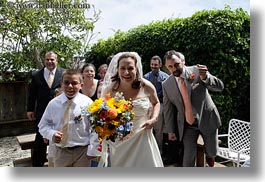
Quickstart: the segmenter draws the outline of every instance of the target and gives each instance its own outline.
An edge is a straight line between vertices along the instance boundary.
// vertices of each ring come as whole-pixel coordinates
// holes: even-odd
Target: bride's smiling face
[[[126,58],[124,58],[119,61],[118,71],[120,79],[121,79],[121,81],[131,82],[135,80],[136,78],[136,74],[137,72],[135,60],[130,57]]]

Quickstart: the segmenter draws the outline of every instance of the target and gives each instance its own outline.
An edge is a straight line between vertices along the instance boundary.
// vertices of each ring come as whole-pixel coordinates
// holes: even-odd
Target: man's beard
[[[174,71],[173,74],[175,77],[180,77],[181,73],[182,73],[182,69],[180,70],[179,71],[178,69]]]

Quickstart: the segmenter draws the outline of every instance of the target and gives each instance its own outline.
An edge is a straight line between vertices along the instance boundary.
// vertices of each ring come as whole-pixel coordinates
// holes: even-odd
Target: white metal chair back
[[[236,164],[238,168],[242,163],[247,161],[250,160],[250,122],[248,122],[236,119],[231,119],[229,122],[228,130],[228,134],[224,134],[218,135],[218,138],[225,137],[227,137],[227,147],[219,147],[217,155],[222,158],[226,159],[229,161],[233,161],[233,164],[237,163]]]
[[[233,151],[238,151],[236,152],[242,151],[241,154],[250,155],[250,150],[242,150],[245,149],[250,148],[250,122],[243,121],[236,119],[231,119],[229,123],[228,140],[228,148],[229,148]]]

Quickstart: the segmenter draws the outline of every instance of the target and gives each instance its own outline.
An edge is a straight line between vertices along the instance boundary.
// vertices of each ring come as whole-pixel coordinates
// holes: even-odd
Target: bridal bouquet
[[[108,94],[103,98],[96,99],[91,105],[84,109],[87,116],[91,123],[92,129],[94,131],[98,134],[100,143],[104,139],[110,140],[114,142],[116,138],[118,138],[123,141],[128,134],[133,133],[132,122],[130,122],[134,119],[135,115],[133,111],[133,106],[131,100],[125,100],[122,92],[117,92],[113,98]]]

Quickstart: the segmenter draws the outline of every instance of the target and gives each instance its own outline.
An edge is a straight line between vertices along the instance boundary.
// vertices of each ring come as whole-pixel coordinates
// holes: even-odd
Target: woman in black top
[[[97,99],[98,98],[97,96],[98,88],[100,85],[100,81],[96,79],[95,78],[96,70],[94,65],[90,63],[89,63],[87,64],[86,64],[82,67],[81,72],[83,76],[83,80],[84,84],[82,88],[81,90],[80,88],[80,93],[84,93],[82,94],[86,95],[92,99],[93,101]]]

